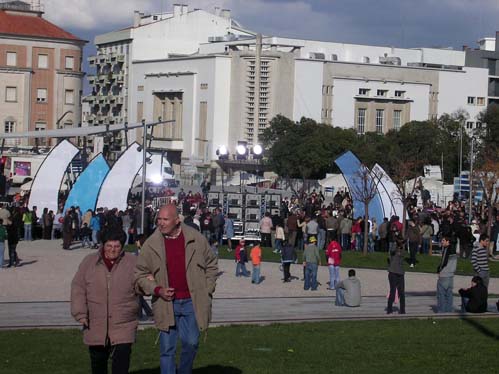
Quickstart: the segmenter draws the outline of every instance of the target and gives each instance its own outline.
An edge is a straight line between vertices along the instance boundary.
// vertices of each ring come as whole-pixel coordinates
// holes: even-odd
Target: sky
[[[477,40],[483,37],[494,37],[499,27],[499,0],[172,0],[41,0],[45,10],[45,18],[78,36],[90,42],[84,49],[85,57],[96,53],[93,40],[96,35],[126,27],[132,24],[134,10],[149,12],[171,11],[174,3],[183,3],[189,5],[189,9],[199,8],[212,12],[216,6],[231,10],[232,17],[247,29],[267,35],[349,43],[390,46],[405,48],[418,47],[452,47],[460,51],[464,45],[475,48]]]

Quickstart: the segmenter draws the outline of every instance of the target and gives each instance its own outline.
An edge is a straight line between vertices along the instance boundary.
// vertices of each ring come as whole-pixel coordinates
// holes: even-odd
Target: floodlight
[[[155,174],[151,176],[151,180],[154,184],[158,184],[162,183],[163,179],[161,175],[159,174]]]
[[[223,145],[217,149],[216,153],[220,160],[228,159],[229,155],[229,152],[227,146]]]
[[[261,156],[263,152],[263,149],[261,145],[257,144],[254,146],[253,146],[252,150],[254,155],[259,156]]]
[[[236,148],[237,154],[241,156],[243,156],[247,153],[247,149],[245,145],[241,144],[239,144]]]

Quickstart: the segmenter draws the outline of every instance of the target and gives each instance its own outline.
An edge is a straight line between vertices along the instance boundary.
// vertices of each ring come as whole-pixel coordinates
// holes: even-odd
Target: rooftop
[[[26,36],[68,40],[79,41],[83,41],[82,39],[68,32],[44,19],[42,16],[42,12],[20,7],[13,8],[4,6],[8,4],[3,3],[0,7],[0,34],[18,36]]]

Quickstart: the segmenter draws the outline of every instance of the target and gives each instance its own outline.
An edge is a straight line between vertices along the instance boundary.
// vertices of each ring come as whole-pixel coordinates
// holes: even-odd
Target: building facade
[[[81,68],[82,50],[86,42],[44,19],[41,9],[20,1],[0,2],[0,131],[10,133],[47,130],[81,125],[81,102],[83,74]],[[28,140],[6,139],[6,145],[27,145]],[[38,145],[50,145],[50,139],[38,139]]]
[[[222,145],[228,146],[232,153],[239,142],[250,146],[258,144],[260,136],[275,115],[280,114],[295,120],[305,117],[333,126],[356,129],[358,133],[372,132],[383,133],[398,129],[409,121],[434,119],[445,113],[462,112],[477,126],[479,115],[487,103],[489,71],[481,66],[465,65],[465,51],[426,48],[406,49],[261,36],[245,29],[229,17],[231,12],[218,10],[213,14],[200,10],[189,11],[186,6],[176,5],[171,13],[144,15],[137,13],[134,27],[97,37],[96,42],[106,40],[98,48],[110,48],[110,40],[127,43],[125,62],[123,107],[127,110],[123,119],[130,122],[155,121],[159,118],[176,121],[158,127],[153,131],[152,147],[176,155],[173,164],[206,167],[217,158],[216,151]],[[128,139],[141,139],[140,131],[132,135]]]

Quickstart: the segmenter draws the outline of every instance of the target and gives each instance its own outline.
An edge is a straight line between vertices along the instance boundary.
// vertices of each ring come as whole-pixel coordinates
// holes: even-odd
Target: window
[[[377,92],[377,96],[387,97],[385,96],[387,96],[387,92],[389,91],[385,90],[378,89]]]
[[[367,96],[369,95],[369,92],[370,90],[366,88],[359,88],[358,95]]]
[[[65,59],[65,69],[68,70],[74,70],[74,57],[72,56],[66,56]]]
[[[383,134],[384,122],[384,110],[382,109],[376,109],[376,133],[379,134]]]
[[[65,104],[73,105],[75,100],[74,99],[74,90],[65,90]]]
[[[338,61],[338,57],[337,54],[332,54],[331,56],[331,60],[334,61]]]
[[[47,102],[47,89],[45,88],[40,88],[38,89],[37,90],[37,101],[38,103]]]
[[[359,108],[358,110],[357,117],[357,130],[358,134],[364,134],[365,130],[366,116],[367,109],[363,108]]]
[[[395,97],[404,98],[405,95],[405,91],[401,91],[397,90],[395,92]]]
[[[16,102],[17,100],[17,87],[6,87],[5,101],[8,102]]]
[[[35,125],[35,131],[45,131],[46,129],[46,123],[42,122],[36,122]]]
[[[200,89],[204,90],[208,89],[208,84],[206,83],[201,83],[200,85]]]
[[[17,53],[15,52],[7,52],[6,55],[6,65],[9,66],[16,66],[17,64]]]
[[[363,63],[370,63],[370,58],[368,56],[364,56],[362,60]]]
[[[39,54],[41,55],[38,55],[38,68],[43,69],[47,69],[48,67],[48,55],[43,54]]]
[[[15,125],[16,125],[15,121],[7,120],[4,124],[4,132],[7,133],[14,133],[15,131]]]
[[[138,85],[137,90],[138,91],[144,91],[144,86],[142,85]]]
[[[46,123],[44,122],[36,122],[35,125],[35,131],[45,131],[46,129]],[[44,146],[48,144],[47,138],[39,138],[39,145],[44,145]]]
[[[476,126],[477,129],[481,129],[482,127],[482,123],[480,122],[476,122],[475,128]]]
[[[393,117],[393,127],[396,131],[400,130],[401,124],[401,110],[394,110]]]
[[[473,122],[471,121],[467,121],[466,124],[466,128],[469,129],[473,129]]]
[[[477,97],[477,105],[482,106],[486,105],[485,104],[485,98],[483,97]]]
[[[467,103],[470,105],[475,105],[475,102],[476,98],[474,97],[468,97],[467,99]]]

